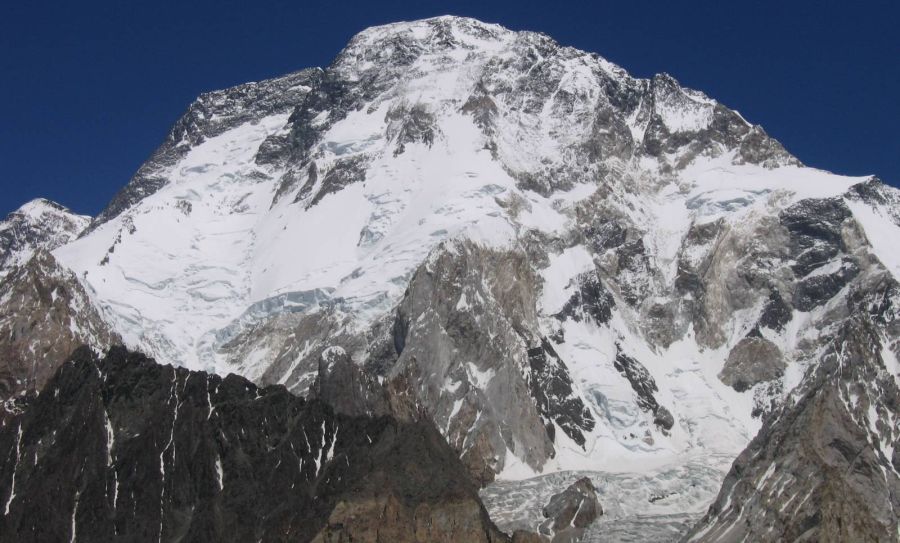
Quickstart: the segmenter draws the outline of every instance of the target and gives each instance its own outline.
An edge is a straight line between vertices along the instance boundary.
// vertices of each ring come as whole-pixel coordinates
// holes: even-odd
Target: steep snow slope
[[[560,46],[545,36],[459,18],[446,17],[367,29],[354,38],[330,66],[201,96],[166,141],[83,236],[53,253],[84,282],[94,302],[129,346],[192,369],[239,373],[259,383],[281,383],[305,395],[325,350],[338,345],[378,380],[412,395],[482,482],[574,469],[612,473],[692,473],[687,464],[737,456],[825,352],[834,323],[847,318],[849,300],[879,276],[894,282],[900,269],[890,241],[900,224],[897,192],[869,179],[838,176],[803,166],[760,128],[700,92],[682,88],[668,75],[639,80],[594,54]],[[887,330],[885,360],[896,360],[897,334]],[[724,478],[722,462],[711,462],[709,472]]]
[[[252,163],[252,155],[265,137],[285,123],[287,115],[279,115],[241,126],[209,139],[191,149],[170,173],[169,185],[143,200],[129,213],[95,228],[87,235],[60,250],[58,256],[96,290],[98,303],[109,308],[114,325],[128,344],[139,346],[167,361],[181,352],[185,353],[185,365],[195,369],[200,366],[200,342],[206,332],[224,326],[248,304],[252,283],[251,266],[256,224],[271,200],[271,191]]]

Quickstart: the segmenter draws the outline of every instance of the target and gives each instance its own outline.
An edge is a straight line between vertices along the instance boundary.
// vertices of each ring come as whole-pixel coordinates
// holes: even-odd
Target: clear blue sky
[[[82,213],[97,214],[161,141],[172,124],[197,94],[306,67],[327,65],[353,34],[369,25],[446,14],[467,15],[515,29],[542,31],[564,44],[598,53],[643,78],[662,71],[740,111],[749,121],[760,124],[806,164],[848,175],[876,174],[896,186],[900,181],[900,2],[892,0],[828,1],[691,1],[537,2],[527,1],[433,3],[425,0],[404,2],[165,1],[57,2],[10,0],[0,10],[0,217],[35,196],[49,197]]]

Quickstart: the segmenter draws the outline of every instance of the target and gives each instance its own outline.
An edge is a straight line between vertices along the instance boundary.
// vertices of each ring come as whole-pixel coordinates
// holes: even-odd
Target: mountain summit
[[[35,314],[53,307],[52,283],[85,303],[69,304],[65,317],[85,327],[53,328],[53,337],[103,348],[120,341],[165,363],[222,375],[235,373],[261,386],[279,385],[350,416],[383,416],[435,427],[482,490],[484,504],[501,530],[535,530],[546,501],[585,475],[593,479],[604,514],[595,524],[614,537],[671,540],[673,532],[703,541],[786,539],[897,539],[900,486],[898,377],[900,193],[873,178],[844,177],[804,166],[761,128],[699,91],[684,88],[669,74],[641,80],[593,53],[562,46],[548,37],[457,16],[372,27],[355,36],[331,64],[199,96],[154,153],[91,225],[64,220],[38,267],[4,245],[3,315],[26,303]],[[26,346],[47,344],[49,329],[29,320],[0,338],[0,354],[15,347],[17,364],[8,364],[8,397],[39,388],[65,357]],[[42,380],[26,380],[39,366]]]

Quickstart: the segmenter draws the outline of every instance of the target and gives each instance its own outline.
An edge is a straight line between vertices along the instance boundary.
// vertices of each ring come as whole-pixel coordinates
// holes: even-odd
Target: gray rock
[[[540,534],[519,529],[521,530],[515,530],[512,535],[512,543],[549,543],[549,538]]]
[[[544,418],[527,379],[544,379],[532,373],[527,350],[538,341],[535,307],[536,276],[521,253],[489,250],[468,242],[450,242],[435,250],[424,265],[417,270],[397,311],[394,325],[388,331],[394,356],[379,358],[385,378],[391,380],[401,376],[413,385],[418,403],[424,407],[452,445],[457,448],[477,481],[488,482],[503,466],[508,448],[536,469],[554,454],[552,440],[545,426],[555,419]],[[569,388],[575,412],[570,419],[557,412],[561,428],[573,428],[567,421],[577,421],[586,408]],[[554,360],[550,360],[554,368],[553,376],[567,371]],[[517,277],[519,281],[509,282],[507,277]]]
[[[584,447],[585,443],[584,431],[590,432],[596,423],[590,410],[575,392],[572,380],[564,363],[546,338],[541,338],[540,345],[527,350],[530,373],[528,381],[532,397],[545,423],[549,437],[555,441],[555,425],[557,425],[577,444]]]
[[[309,314],[263,310],[263,317],[238,324],[230,337],[217,349],[225,358],[231,371],[248,377],[262,385],[281,384],[297,395],[305,396],[318,375],[320,355],[329,347],[340,346],[350,354],[362,346],[362,339],[343,332],[348,318],[330,310],[323,310]],[[254,351],[263,350],[272,353],[272,361],[267,367],[250,369],[245,363]],[[314,293],[311,303],[318,301],[318,296]]]
[[[840,199],[810,199],[799,202],[780,213],[780,220],[791,234],[791,249],[796,261],[792,268],[798,277],[803,277],[825,264],[832,258],[845,249],[841,231],[843,222],[851,216],[850,211]]]
[[[596,491],[590,479],[585,477],[570,485],[566,490],[552,496],[548,504],[543,508],[542,513],[546,519],[538,529],[541,534],[552,538],[553,543],[561,542],[578,541],[587,527],[603,514],[603,510],[596,495]]]
[[[792,319],[792,309],[785,301],[777,289],[773,289],[770,293],[769,298],[765,305],[762,313],[760,317],[758,325],[779,332],[783,331],[784,327]]]
[[[785,363],[780,349],[773,342],[761,337],[746,337],[736,344],[731,350],[723,368],[719,374],[719,380],[739,391],[743,391],[761,382],[773,380],[781,376],[785,368]]]
[[[100,349],[121,341],[104,320],[99,310],[94,306],[88,293],[72,272],[62,267],[50,253],[40,249],[24,265],[12,268],[7,276],[0,280],[0,401],[28,392],[33,393],[41,391],[48,380],[76,347],[86,343]]]
[[[472,115],[474,121],[482,130],[486,135],[490,136],[493,132],[493,127],[494,119],[498,112],[497,106],[490,94],[482,82],[476,86],[475,92],[468,99],[460,110],[462,113]]]
[[[336,161],[332,167],[324,174],[320,188],[308,203],[307,208],[314,206],[327,195],[338,191],[351,184],[364,182],[366,177],[366,156],[355,156]],[[317,175],[311,165],[307,183],[298,195],[298,201],[302,200],[301,195],[308,193],[316,183]]]
[[[386,390],[373,378],[355,364],[341,347],[331,347],[324,350],[320,357],[317,377],[307,397],[327,402],[337,412],[353,416],[382,416],[391,414],[390,402]]]
[[[845,259],[840,262],[840,266],[834,273],[814,275],[803,279],[797,284],[792,304],[800,311],[809,311],[828,302],[846,286],[860,271],[858,266],[852,259]]]

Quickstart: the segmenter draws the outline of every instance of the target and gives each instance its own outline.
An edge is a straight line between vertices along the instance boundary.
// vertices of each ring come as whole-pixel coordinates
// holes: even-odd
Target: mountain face
[[[663,74],[640,80],[597,55],[559,45],[548,37],[453,16],[371,28],[354,37],[331,65],[203,95],[191,105],[161,146],[91,225],[33,235],[34,258],[10,257],[0,304],[1,347],[18,352],[21,362],[7,363],[10,394],[41,387],[79,341],[100,350],[120,341],[165,363],[222,375],[235,373],[261,386],[276,385],[347,417],[372,417],[435,428],[484,492],[489,511],[503,529],[538,527],[541,508],[571,472],[591,479],[606,513],[584,533],[588,539],[613,532],[647,540],[652,517],[664,541],[684,534],[696,540],[871,538],[897,539],[898,354],[900,192],[873,178],[848,178],[807,167],[740,114]],[[519,488],[530,501],[520,508],[494,496],[492,488]],[[55,303],[58,283],[75,302]],[[608,507],[604,487],[622,491]]]

